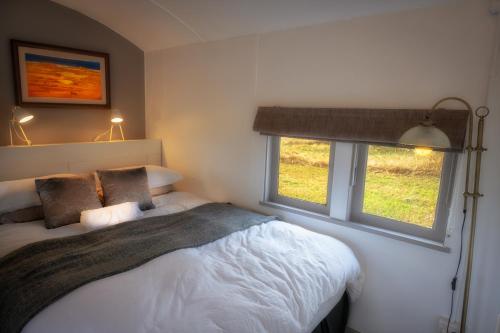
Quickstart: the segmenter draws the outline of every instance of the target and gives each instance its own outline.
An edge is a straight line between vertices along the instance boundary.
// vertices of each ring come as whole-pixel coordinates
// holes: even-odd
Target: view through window
[[[368,151],[363,202],[363,213],[379,216],[428,228],[432,228],[434,222],[438,200],[444,153],[427,150],[416,150],[375,146],[369,146]]]
[[[289,198],[301,200],[323,205],[327,205],[328,195],[329,162],[330,158],[330,142],[314,140],[288,138],[282,137],[280,141],[280,148],[278,180],[278,194]]]

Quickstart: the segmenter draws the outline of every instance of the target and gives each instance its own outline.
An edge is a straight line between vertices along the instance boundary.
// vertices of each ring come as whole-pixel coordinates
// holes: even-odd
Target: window
[[[329,141],[324,141],[281,137],[276,137],[272,139],[273,150],[272,154],[273,164],[271,174],[270,199],[275,202],[316,212],[324,213],[328,213],[331,193],[332,156],[333,146]]]
[[[319,218],[330,220],[339,220],[354,224],[360,228],[379,232],[386,230],[439,242],[444,240],[457,154],[360,144],[279,137],[269,137],[268,169],[265,201],[299,209],[304,215],[309,212],[322,214]]]
[[[369,145],[359,145],[358,150],[356,181],[353,189],[352,212],[351,216],[354,221],[426,238],[437,241],[443,241],[445,233],[449,199],[451,188],[454,159],[453,155],[434,151],[386,147]]]

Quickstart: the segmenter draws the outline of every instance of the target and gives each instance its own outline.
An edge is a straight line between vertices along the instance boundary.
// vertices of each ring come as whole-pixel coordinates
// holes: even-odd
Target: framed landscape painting
[[[66,106],[70,105],[85,106],[95,106],[110,107],[109,55],[105,53],[82,50],[22,41],[14,40],[11,41],[16,87],[16,100],[18,105],[25,106]]]

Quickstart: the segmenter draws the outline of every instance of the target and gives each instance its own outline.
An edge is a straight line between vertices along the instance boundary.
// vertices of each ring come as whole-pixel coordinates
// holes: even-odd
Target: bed
[[[29,321],[22,325],[22,332],[50,333],[65,332],[288,332],[341,332],[345,328],[349,305],[359,297],[364,277],[358,262],[350,248],[340,241],[273,218],[268,218],[260,223],[245,227],[202,245],[183,248],[161,255],[129,269],[86,283],[62,295],[32,315]],[[53,229],[46,229],[42,220],[30,222],[0,225],[0,261],[15,253],[48,240],[67,240],[90,234],[80,223],[71,224]],[[146,211],[139,221],[132,221],[122,224],[151,223],[217,205],[187,192],[171,192],[153,197],[155,208]],[[2,299],[0,308],[15,308],[16,304]],[[8,287],[0,274],[0,284],[5,291]]]

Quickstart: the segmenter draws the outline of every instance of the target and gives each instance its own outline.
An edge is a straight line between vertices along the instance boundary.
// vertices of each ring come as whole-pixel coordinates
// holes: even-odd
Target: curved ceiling
[[[94,19],[120,34],[145,51],[149,51],[162,49],[199,42],[217,40],[239,36],[286,29],[375,14],[416,8],[445,3],[450,0],[104,0],[51,0],[57,3],[75,10]]]

